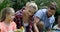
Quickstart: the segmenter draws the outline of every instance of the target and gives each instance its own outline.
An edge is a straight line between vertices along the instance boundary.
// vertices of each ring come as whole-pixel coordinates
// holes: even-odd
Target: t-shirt
[[[3,22],[1,22],[0,25],[1,32],[14,32],[12,31],[16,30],[16,26],[15,22],[11,22],[9,26],[8,26]]]
[[[52,31],[54,32],[60,32],[60,28],[58,26],[58,24],[53,27],[53,29],[56,29]]]
[[[29,17],[29,23],[24,25],[23,20],[22,22],[23,14],[23,10],[25,9],[20,9],[22,10],[17,11],[15,15],[14,21],[17,25],[17,27],[19,30],[21,26],[28,26],[26,28],[26,32],[31,32],[31,31],[33,28],[32,29],[33,25],[33,17]]]
[[[40,20],[44,22],[45,28],[51,28],[51,27],[55,20],[55,19],[53,14],[52,16],[48,18],[47,13],[48,10],[46,9],[41,9],[39,10],[38,10],[34,16],[37,16]],[[51,23],[52,23],[52,24],[51,25]]]
[[[54,26],[53,29],[57,29],[60,30],[60,28],[58,26],[58,24]]]

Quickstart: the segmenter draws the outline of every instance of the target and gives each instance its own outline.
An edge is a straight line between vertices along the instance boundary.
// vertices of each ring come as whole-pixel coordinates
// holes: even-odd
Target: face
[[[8,13],[6,17],[9,21],[13,21],[15,11],[14,13],[14,10],[12,10],[8,16]]]
[[[55,10],[53,10],[49,9],[47,13],[48,17],[50,17],[55,14]]]
[[[33,7],[29,6],[30,7],[26,7],[24,11],[24,12],[26,16],[32,16],[34,14],[35,10]]]
[[[58,25],[60,25],[60,18],[58,18]]]

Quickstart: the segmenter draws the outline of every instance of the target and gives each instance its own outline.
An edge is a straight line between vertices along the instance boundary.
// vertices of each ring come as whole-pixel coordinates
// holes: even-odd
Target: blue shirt
[[[52,15],[52,16],[48,18],[47,15],[47,13],[45,13],[49,10],[45,9],[41,9],[39,10],[38,10],[34,16],[36,16],[41,20],[43,21],[46,28],[51,28],[51,27],[55,20],[54,15]],[[52,24],[51,25],[51,23],[52,23]]]

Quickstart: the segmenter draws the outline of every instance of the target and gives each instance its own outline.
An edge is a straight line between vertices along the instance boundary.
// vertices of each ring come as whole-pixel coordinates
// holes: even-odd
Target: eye
[[[31,12],[31,10],[28,11]]]
[[[35,12],[31,11],[29,12],[32,14]]]

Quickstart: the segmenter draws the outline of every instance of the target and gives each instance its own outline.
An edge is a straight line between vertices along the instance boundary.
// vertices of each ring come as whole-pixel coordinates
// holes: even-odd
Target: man
[[[25,7],[22,9],[16,12],[14,20],[16,22],[18,30],[19,29],[22,27],[26,28],[25,29],[25,32],[29,32],[34,31],[32,29],[33,23],[33,19],[32,18],[34,17],[32,17],[34,14],[38,9],[37,4],[36,6],[35,2],[27,2],[26,7]]]
[[[50,23],[54,23],[55,20],[54,15],[56,11],[54,10],[56,10],[56,6],[54,2],[52,3],[54,4],[50,3],[53,4],[49,6],[48,9],[42,9],[38,10],[34,16],[34,26],[37,25],[38,22],[41,21],[43,22],[46,30],[49,31],[50,31],[50,29],[53,24]],[[43,27],[42,26],[42,28],[43,28]]]

